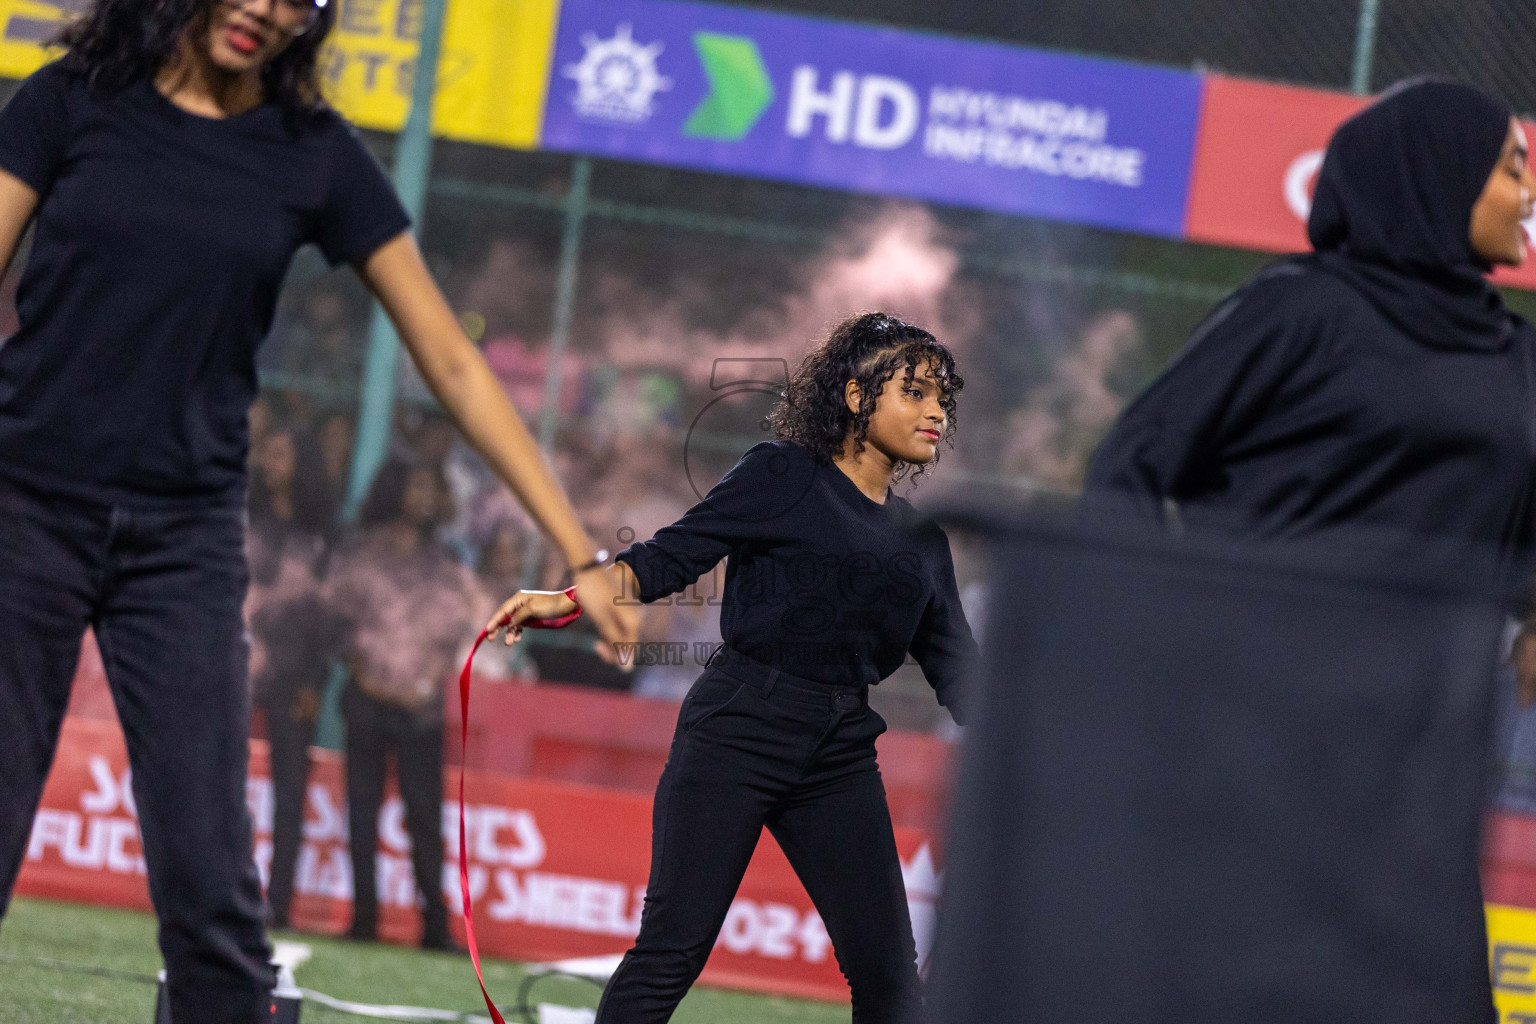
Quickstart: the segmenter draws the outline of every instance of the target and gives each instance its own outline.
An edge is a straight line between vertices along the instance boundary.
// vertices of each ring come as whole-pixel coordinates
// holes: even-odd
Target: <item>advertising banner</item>
[[[865,26],[668,0],[567,0],[561,12],[542,139],[546,148],[863,192],[893,195],[1171,237],[1181,234],[1201,81],[1190,73]]]
[[[1304,224],[1323,151],[1334,127],[1369,101],[1363,97],[884,28],[675,0],[455,0],[448,6],[433,133],[453,140],[516,148],[538,148],[927,201],[1273,253],[1306,251]],[[406,119],[424,0],[334,0],[338,19],[323,59],[324,87],[337,108],[362,127],[395,132]],[[43,44],[89,0],[0,0],[0,77],[23,78],[50,58]],[[1523,268],[1494,275],[1500,285],[1536,289],[1536,259]]]
[[[1305,224],[1325,147],[1337,126],[1369,102],[1369,98],[1209,75],[1207,79],[1191,183],[1186,237],[1191,241],[1272,252],[1308,252]],[[1494,283],[1511,287],[1536,288],[1536,259],[1530,259],[1523,268],[1496,272]],[[1536,230],[1536,223],[1527,222],[1528,235]]]
[[[1191,186],[1187,232],[1190,240],[1239,248],[1278,252],[1300,252],[1310,250],[1304,227],[1325,147],[1336,126],[1367,104],[1367,98],[1211,75],[1207,77]]]
[[[483,952],[531,962],[621,953],[634,937],[649,868],[649,798],[598,788],[470,771],[467,780],[467,825],[477,932]],[[67,717],[55,764],[34,824],[17,894],[147,910],[150,906],[125,748],[115,721]],[[820,920],[776,844],[764,836],[703,977],[709,984],[840,1001],[848,996]],[[1503,1024],[1536,1024],[1536,910],[1536,819],[1502,814],[1491,819],[1484,866],[1491,968]],[[349,922],[351,888],[342,763],[334,753],[315,750],[292,917],[302,929],[339,934]],[[419,935],[402,804],[391,787],[381,814],[378,872],[383,937],[409,943]],[[923,956],[930,948],[939,882],[939,846],[921,830],[896,829],[916,938]],[[271,857],[271,788],[265,743],[253,740],[248,802],[256,827],[255,857],[265,880]],[[450,907],[457,907],[457,803],[445,794],[443,839],[448,856],[443,883]]]
[[[1536,912],[1527,909],[1504,906],[1489,905],[1486,912],[1490,947],[1490,970],[1500,1024],[1536,1024]]]
[[[473,771],[466,778],[467,832],[477,937],[483,954],[527,962],[623,953],[636,935],[650,861],[650,797],[637,794]],[[20,894],[142,909],[150,909],[124,743],[116,722],[67,717],[56,760],[39,809],[16,891]],[[848,995],[823,925],[783,854],[765,832],[703,976],[707,984],[839,1001]],[[310,781],[291,918],[302,929],[339,934],[350,921],[351,874],[347,843],[343,764],[336,755],[318,750]],[[414,943],[420,931],[402,803],[391,787],[381,814],[377,871],[383,938]],[[925,956],[930,944],[938,884],[937,845],[920,830],[896,829],[918,948]],[[255,857],[265,879],[271,856],[272,795],[265,742],[253,741],[248,801],[256,827]],[[445,779],[443,834],[447,857],[442,884],[450,909],[459,907],[457,778]]]
[[[536,147],[558,0],[456,0],[448,5],[434,111],[434,134],[455,140],[518,148]],[[393,131],[403,126],[408,110],[423,7],[423,0],[334,0],[337,20],[322,61],[327,95],[340,111],[364,128]],[[86,8],[87,0],[0,0],[0,76],[22,79],[55,55],[41,45],[56,33],[67,17]]]

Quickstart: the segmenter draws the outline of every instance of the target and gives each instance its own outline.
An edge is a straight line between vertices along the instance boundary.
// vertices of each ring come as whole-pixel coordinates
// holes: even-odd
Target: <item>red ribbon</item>
[[[469,882],[464,795],[465,767],[461,759],[459,786],[459,870],[462,899],[462,913],[467,946],[486,1005],[495,1024],[507,1024],[485,988],[472,917],[473,908]],[[478,635],[460,674],[459,685],[461,708],[461,748],[467,760],[467,733],[472,664],[475,654],[490,634],[483,629]],[[548,629],[564,627],[583,614],[579,602],[574,612],[554,619],[531,619],[522,624],[525,628]],[[575,586],[567,588],[564,593],[575,602]]]

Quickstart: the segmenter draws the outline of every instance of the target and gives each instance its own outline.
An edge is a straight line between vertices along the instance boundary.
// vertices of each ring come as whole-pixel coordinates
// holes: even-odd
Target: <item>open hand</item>
[[[521,638],[524,623],[531,619],[556,619],[577,611],[578,605],[562,591],[542,591],[520,590],[504,603],[486,624],[487,638],[494,639],[498,633],[504,631],[504,645],[509,646]]]

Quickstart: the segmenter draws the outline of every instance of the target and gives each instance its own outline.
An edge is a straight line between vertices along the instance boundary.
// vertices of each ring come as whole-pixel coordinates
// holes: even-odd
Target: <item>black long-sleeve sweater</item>
[[[1436,561],[1476,573],[1491,560],[1523,590],[1536,523],[1536,331],[1506,309],[1485,275],[1489,260],[1473,246],[1468,226],[1512,131],[1508,106],[1460,82],[1426,81],[1394,89],[1336,130],[1319,175],[1307,233],[1316,251],[1269,268],[1216,309],[1165,373],[1127,410],[1093,458],[1084,490],[1092,500],[1126,501],[1149,518],[1160,516],[1166,499],[1178,504],[1185,523],[1254,539],[1328,538],[1355,547],[1379,547],[1409,562]]]
[[[727,645],[753,659],[799,677],[832,685],[874,685],[897,670],[910,650],[942,703],[957,719],[963,682],[976,665],[977,647],[961,607],[947,537],[940,527],[893,493],[883,505],[870,499],[835,464],[820,465],[806,448],[786,439],[754,445],[708,495],[674,524],[617,554],[639,579],[640,600],[649,603],[680,592],[726,559],[724,585],[720,593],[722,638]],[[718,596],[703,583],[695,590],[705,600]]]
[[[1335,269],[1346,261],[1332,255],[1297,258],[1266,271],[1216,310],[1168,370],[1129,407],[1091,460],[1085,490],[1094,497],[1117,495],[1150,518],[1161,518],[1165,498],[1178,502],[1185,524],[1255,538],[1302,538],[1345,527],[1401,537],[1405,553],[1423,553],[1427,544],[1476,546],[1512,559],[1529,551],[1533,530],[1533,474],[1536,470],[1536,333],[1514,317],[1507,338],[1486,342],[1431,331],[1433,322],[1407,330],[1414,308],[1405,299],[1402,312],[1376,304]]]

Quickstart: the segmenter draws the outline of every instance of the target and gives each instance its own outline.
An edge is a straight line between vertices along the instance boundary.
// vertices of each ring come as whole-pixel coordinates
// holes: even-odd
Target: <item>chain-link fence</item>
[[[960,410],[960,442],[917,495],[988,486],[1009,493],[1076,489],[1088,454],[1119,410],[1215,303],[1270,256],[979,212],[648,166],[440,142],[421,237],[449,299],[532,425],[549,420],[553,457],[595,537],[611,548],[671,521],[698,497],[683,470],[683,437],[712,397],[708,369],[715,358],[773,356],[793,364],[836,317],[861,308],[889,308],[932,326],[959,352],[968,382]],[[1452,70],[1514,97],[1532,94],[1532,77],[1493,55],[1517,51],[1521,31],[1536,32],[1536,13],[1481,3],[1450,5],[1428,0],[1351,3],[1187,0],[975,6],[877,2],[816,7],[828,13],[1344,89],[1366,55],[1374,85],[1410,73]],[[263,379],[282,420],[338,436],[353,411],[366,333],[366,296],[353,280],[300,263],[263,362]],[[458,511],[451,541],[466,559],[484,561],[504,527],[517,533],[521,567],[490,586],[559,576],[527,520],[476,460],[459,450],[452,459]],[[942,718],[915,672],[882,689],[898,723],[928,728]],[[708,638],[716,627],[706,608],[660,610],[649,626],[658,638]],[[395,449],[409,450],[430,399],[407,371]],[[637,673],[640,692],[677,693],[692,677],[660,670]],[[582,668],[565,652],[561,672],[625,685],[589,659]],[[545,374],[558,363],[564,377],[553,409],[545,409]],[[556,311],[561,274],[574,286],[568,318]],[[590,175],[573,203],[571,182],[582,164]],[[723,437],[738,452],[756,437]],[[372,139],[387,157],[388,137]]]
[[[681,466],[684,434],[713,397],[709,369],[716,358],[773,357],[793,365],[836,318],[856,310],[884,307],[933,327],[959,354],[968,383],[960,404],[958,445],[915,493],[918,500],[955,488],[996,488],[1006,493],[1075,489],[1090,451],[1126,401],[1176,349],[1210,308],[1271,256],[996,214],[717,175],[440,141],[436,150],[421,231],[423,248],[453,307],[532,427],[551,429],[551,456],[594,537],[611,549],[671,521],[698,497]],[[1481,83],[1536,110],[1536,79],[1518,59],[1536,42],[1536,8],[1487,0],[1161,0],[1045,0],[1027,5],[918,3],[914,0],[784,0],[772,6],[1313,85],[1346,90],[1360,73],[1375,87],[1407,74],[1450,71]],[[314,454],[296,461],[326,478],[311,489],[335,505],[345,487],[370,318],[370,298],[352,274],[325,272],[313,252],[298,259],[260,363],[264,394],[253,423],[253,494],[291,473],[283,456],[289,447]],[[395,422],[394,455],[440,468],[455,500],[441,536],[461,560],[477,568],[489,596],[535,578],[554,583],[562,567],[542,551],[533,524],[480,462],[453,439],[418,378],[404,372]],[[673,695],[691,679],[683,672],[610,673],[591,653],[591,639],[561,635],[533,649],[542,674]],[[942,718],[918,675],[907,672],[881,691],[895,723],[927,728]],[[654,639],[709,639],[717,628],[707,607],[658,611],[647,628]],[[563,380],[550,402],[545,381],[556,366]],[[756,438],[749,433],[720,440],[739,451]],[[387,164],[391,137],[368,136]],[[1516,308],[1532,310],[1530,295],[1510,293]],[[976,572],[962,553],[961,574]],[[570,286],[561,312],[560,281]]]
[[[1145,3],[1128,0],[1040,0],[1030,3],[933,4],[915,0],[779,0],[757,6],[876,21],[1175,66],[1204,68],[1242,76],[1347,91],[1363,80],[1363,91],[1374,91],[1407,76],[1437,73],[1461,76],[1502,95],[1522,111],[1536,113],[1536,78],[1528,68],[1536,37],[1536,10],[1529,4],[1499,0],[1167,0]]]
[[[919,491],[924,497],[959,487],[992,487],[1015,493],[1075,488],[1087,455],[1122,405],[1213,305],[1269,257],[1008,217],[673,170],[595,161],[584,211],[573,314],[564,347],[554,446],[556,459],[593,535],[611,548],[666,524],[700,496],[683,471],[684,437],[713,396],[709,371],[716,358],[778,357],[792,366],[838,317],[863,308],[887,308],[933,327],[960,354],[968,382],[960,409],[961,441]],[[573,215],[566,202],[574,159],[546,154],[486,154],[480,148],[448,144],[439,146],[423,233],[423,245],[452,302],[531,424],[542,420],[563,236]],[[264,357],[264,382],[283,419],[322,430],[328,410],[353,408],[363,347],[365,296],[353,280],[300,265]],[[460,495],[460,549],[471,553],[491,544],[504,518],[529,528],[490,476],[477,469]],[[926,727],[942,716],[916,675],[884,691],[909,706],[895,721]],[[714,622],[668,623],[695,613],[679,607],[654,615],[654,629],[708,636]],[[664,672],[640,673],[643,692],[675,692],[690,680]],[[745,433],[719,440],[738,453],[758,438]],[[409,404],[427,397],[408,377],[401,394]],[[405,415],[399,444],[408,447],[413,420]]]
[[[1381,0],[1380,19],[1371,84],[1374,89],[1411,75],[1448,74],[1472,81],[1509,100],[1522,114],[1536,113],[1536,78],[1530,58],[1536,51],[1536,9],[1529,4],[1499,0]]]
[[[960,494],[1016,499],[1075,494],[1091,454],[1117,416],[1214,306],[1274,255],[970,209],[574,155],[437,141],[417,232],[429,266],[464,328],[533,432],[592,538],[613,551],[678,519],[748,446],[769,436],[761,388],[747,405],[725,406],[718,369],[722,359],[795,366],[841,317],[883,309],[928,327],[956,353],[966,384],[959,400],[957,440],[934,471],[896,489],[919,506]],[[369,674],[402,678],[430,693],[410,712],[440,737],[453,672],[491,608],[520,587],[561,585],[567,569],[507,487],[462,440],[410,365],[398,373],[387,454],[357,523],[342,515],[355,465],[374,302],[357,277],[305,249],[295,261],[258,363],[262,393],[251,411],[248,539],[253,693],[275,765],[304,769],[309,745],[344,746],[343,707],[357,707]],[[1536,114],[1536,78],[1522,60],[1536,49],[1536,7],[1499,0],[1075,0],[936,4],[928,0],[776,0],[761,6],[1337,90],[1371,91],[1410,74],[1449,73],[1478,83]],[[517,683],[566,683],[676,701],[689,689],[721,635],[717,580],[706,576],[690,598],[650,606],[639,639],[690,654],[621,671],[606,658],[588,618],[563,631],[531,632],[512,650],[488,644],[477,657],[479,698],[505,708],[533,707],[502,698],[573,694],[512,689]],[[557,736],[545,765],[505,769],[630,788],[665,756],[669,728],[627,712],[604,722],[601,736]],[[1536,712],[1516,708],[1511,677],[1498,756],[1502,805],[1536,813]],[[957,733],[914,662],[876,687],[870,702],[897,731]],[[958,528],[950,534],[962,602],[978,637],[987,640],[986,548]],[[72,714],[113,715],[99,656],[88,643],[75,697]],[[907,753],[925,776],[909,806],[937,813],[937,769]],[[0,286],[0,338],[14,330],[15,267]],[[388,167],[398,140],[369,131],[366,142]],[[482,724],[481,750],[493,748],[511,712]],[[1510,292],[1510,306],[1536,318],[1536,292]],[[272,813],[302,822],[291,787]]]
[[[1029,3],[932,4],[917,0],[780,0],[758,6],[887,22],[939,31],[988,37],[1024,45],[1083,52],[1187,68],[1202,67],[1238,75],[1341,89],[1349,88],[1359,12],[1357,0],[1163,0],[1039,0]]]

